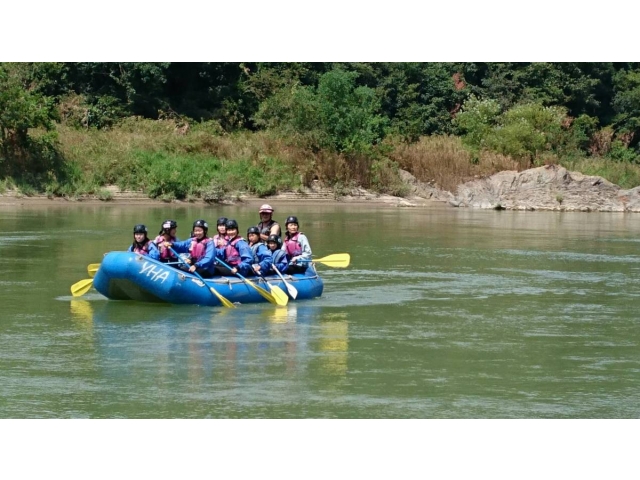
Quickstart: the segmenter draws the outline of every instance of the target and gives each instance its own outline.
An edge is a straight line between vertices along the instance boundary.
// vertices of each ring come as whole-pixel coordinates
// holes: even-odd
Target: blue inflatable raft
[[[219,294],[234,303],[255,303],[268,301],[258,291],[237,277],[217,277],[203,281],[191,274],[133,252],[110,252],[104,258],[93,280],[93,285],[97,291],[110,299],[119,300],[133,300],[149,302],[162,302],[174,304],[191,304],[213,306],[220,306],[221,302],[208,288],[213,287]],[[323,284],[312,263],[304,274],[284,275],[285,279],[298,290],[297,300],[314,298],[321,296],[323,291]],[[286,284],[276,275],[264,277],[249,277],[250,281],[268,291],[270,289],[264,284],[276,285],[286,292]]]

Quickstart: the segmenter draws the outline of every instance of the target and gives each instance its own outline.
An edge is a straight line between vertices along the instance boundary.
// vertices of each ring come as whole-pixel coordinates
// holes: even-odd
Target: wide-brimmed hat
[[[273,213],[274,211],[273,207],[272,207],[268,204],[263,204],[260,208],[259,213]]]

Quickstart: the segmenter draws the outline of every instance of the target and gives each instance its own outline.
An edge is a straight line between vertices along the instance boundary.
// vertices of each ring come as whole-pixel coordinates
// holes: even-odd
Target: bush
[[[621,140],[615,139],[611,144],[611,146],[606,156],[606,157],[610,159],[618,162],[635,163],[640,163],[640,158],[637,153],[632,149],[628,148]]]
[[[102,201],[109,201],[113,200],[113,195],[111,191],[106,189],[100,189],[97,194],[97,198]]]
[[[347,154],[362,154],[369,153],[374,145],[384,139],[384,130],[388,120],[379,114],[380,102],[373,89],[366,87],[356,87],[357,73],[333,70],[321,76],[317,89],[293,84],[282,88],[262,102],[254,118],[257,125],[278,131],[281,135],[300,138],[302,146],[316,149],[327,148]]]
[[[500,111],[500,106],[498,102],[492,99],[484,100],[480,100],[476,97],[472,95],[464,104],[454,120],[454,124],[457,128],[459,133],[463,135],[463,140],[465,144],[475,150],[483,149],[485,140],[496,124]]]

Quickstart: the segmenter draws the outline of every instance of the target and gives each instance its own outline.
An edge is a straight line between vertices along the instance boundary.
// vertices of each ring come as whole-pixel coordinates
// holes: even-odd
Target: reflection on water
[[[244,305],[237,309],[152,305],[133,302],[112,302],[71,299],[69,305],[72,320],[84,331],[91,331],[92,335],[87,338],[93,349],[92,361],[103,377],[122,385],[127,384],[133,390],[145,385],[153,385],[156,392],[171,396],[177,391],[186,396],[214,401],[226,390],[235,388],[239,385],[259,383],[275,375],[294,381],[307,374],[311,364],[319,366],[324,373],[334,376],[345,376],[347,372],[348,342],[348,326],[346,312],[328,313],[321,307],[292,302],[285,307],[266,305]]]
[[[274,323],[282,323],[295,322],[297,317],[297,305],[294,303],[290,303],[286,306],[279,306],[269,310],[264,310],[265,314],[269,320]]]
[[[70,300],[70,311],[72,318],[82,325],[88,328],[92,328],[94,312],[90,302],[85,300]]]
[[[326,372],[337,375],[345,376],[347,372],[348,346],[348,324],[346,320],[329,320],[321,324],[321,328],[320,351],[325,353],[322,364]],[[338,316],[346,318],[346,314],[342,314]]]

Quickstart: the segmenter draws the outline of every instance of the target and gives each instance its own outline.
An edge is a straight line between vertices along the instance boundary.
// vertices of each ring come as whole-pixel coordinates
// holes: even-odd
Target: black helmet
[[[219,217],[217,221],[217,226],[224,225],[226,226],[226,223],[228,219],[225,217]]]
[[[269,235],[269,236],[267,240],[267,244],[273,242],[274,242],[277,244],[278,248],[281,248],[282,246],[282,241],[280,237],[280,236],[273,234]]]
[[[203,229],[205,233],[205,235],[208,231],[208,224],[205,220],[199,219],[200,220],[196,220],[193,224],[193,229],[196,229],[194,228],[199,227]]]
[[[164,232],[168,232],[167,233],[171,230],[175,228],[177,228],[177,222],[174,220],[166,220],[162,223],[161,228],[159,234],[163,234]]]
[[[148,232],[147,227],[143,224],[138,224],[134,226],[133,232],[134,234],[139,233],[143,233],[146,235]]]
[[[255,234],[260,235],[260,230],[255,226],[251,226],[247,231],[247,235],[252,234],[252,233]]]
[[[297,225],[299,225],[298,220],[296,216],[290,216],[286,218],[285,226],[291,223],[293,223]]]
[[[227,229],[238,229],[238,224],[236,220],[232,219],[228,219],[225,225]]]

